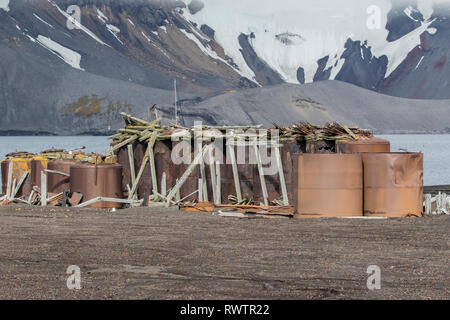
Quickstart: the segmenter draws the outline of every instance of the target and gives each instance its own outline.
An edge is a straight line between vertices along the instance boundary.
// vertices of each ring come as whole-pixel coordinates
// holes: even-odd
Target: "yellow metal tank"
[[[363,174],[362,159],[360,154],[296,154],[294,158],[294,173],[295,177],[294,188],[294,200],[295,218],[333,217],[356,216],[363,216]]]
[[[388,140],[375,137],[359,137],[359,140],[352,140],[336,141],[336,151],[339,153],[356,153],[379,152],[390,152],[390,141]]]
[[[29,153],[25,152],[18,152],[16,153],[8,154],[6,159],[1,162],[2,182],[2,193],[6,194],[7,191],[9,164],[12,163],[12,175],[11,188],[15,178],[18,184],[26,170],[28,173],[27,177],[18,191],[16,197],[30,194],[32,190],[31,177],[31,161],[33,160],[34,154]]]
[[[422,216],[423,212],[423,153],[367,153],[362,155],[364,170],[364,215],[369,216],[395,217],[416,216]]]

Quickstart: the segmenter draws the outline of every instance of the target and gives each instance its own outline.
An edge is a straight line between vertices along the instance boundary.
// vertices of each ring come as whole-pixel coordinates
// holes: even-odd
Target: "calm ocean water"
[[[450,166],[446,166],[446,159],[450,159],[450,135],[382,135],[381,137],[391,141],[391,150],[394,152],[406,150],[410,152],[424,152],[424,181],[425,185],[431,185],[450,184]],[[106,137],[90,136],[58,137],[51,136],[47,137],[33,137],[0,137],[0,159],[4,159],[5,154],[16,151],[27,151],[37,153],[43,150],[51,148],[63,148],[67,150],[71,150],[80,148],[86,146],[85,152],[93,152],[104,153],[107,149],[109,145],[109,141]]]

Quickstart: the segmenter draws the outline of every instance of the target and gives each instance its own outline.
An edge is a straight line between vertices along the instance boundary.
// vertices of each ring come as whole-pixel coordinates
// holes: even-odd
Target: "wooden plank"
[[[208,192],[207,187],[206,172],[205,167],[204,160],[202,157],[200,164],[200,172],[202,183],[202,198],[204,202],[208,202]]]
[[[221,204],[221,197],[222,199],[221,192],[221,167],[219,161],[216,161],[216,186],[217,200],[217,204]]]
[[[136,176],[136,180],[132,187],[129,195],[128,198],[130,200],[132,199],[137,191],[138,186],[144,170],[149,158],[148,159],[148,155],[146,156],[145,156],[142,163],[137,177]]]
[[[60,171],[54,170],[45,169],[44,171],[48,173],[51,173],[60,175],[68,177],[70,177],[70,174],[65,173]]]
[[[235,157],[234,147],[231,145],[229,145],[229,155],[231,160],[233,175],[234,182],[235,186],[236,194],[238,202],[242,202],[242,196],[240,182],[239,178],[238,169],[236,161],[236,155]]]
[[[43,172],[45,171],[41,171],[41,206],[47,206],[47,177],[46,173]]]
[[[14,199],[15,194],[14,191],[15,190],[17,181],[15,177],[13,180],[13,184],[12,185],[10,194],[9,201],[13,201]]]
[[[9,162],[8,169],[8,175],[7,186],[6,195],[8,199],[10,198],[12,190],[11,188],[12,184],[13,170],[13,163],[11,162]]]
[[[138,138],[138,135],[134,135],[130,137],[122,142],[115,145],[109,150],[109,153],[112,154],[117,150],[121,148],[126,145],[127,145],[131,143]]]
[[[19,190],[27,177],[29,173],[28,171],[25,171],[21,178],[15,187],[12,195],[11,198],[14,199]]]
[[[167,194],[167,190],[166,173],[164,172],[162,173],[161,186],[161,194],[164,196],[168,195]]]
[[[127,147],[128,151],[128,155],[130,168],[131,180],[133,186],[135,183],[136,177],[135,168],[134,157],[133,148],[133,144],[128,144]]]
[[[267,187],[265,181],[264,171],[263,169],[261,157],[257,144],[254,144],[254,148],[256,157],[261,186],[264,200],[264,205],[267,206],[269,205]]]
[[[208,149],[210,174],[212,190],[213,192],[213,200],[214,204],[218,204],[217,201],[217,184],[216,179],[215,164],[213,154],[213,146],[212,143]]]
[[[139,200],[121,199],[102,197],[96,197],[78,205],[76,207],[80,208],[88,206],[98,202],[111,202],[127,204],[139,204],[142,202]]]
[[[203,179],[199,178],[201,179],[198,179],[198,200],[199,202],[203,202]]]
[[[171,201],[177,192],[182,186],[186,181],[189,176],[200,162],[201,159],[209,148],[209,146],[204,146],[201,152],[198,153],[194,159],[193,163],[190,164],[182,176],[177,183],[168,194],[166,203],[166,207],[170,206]]]
[[[275,152],[278,170],[280,181],[282,191],[283,201],[283,205],[288,207],[289,203],[289,202],[287,190],[285,179],[284,171],[280,153],[280,151],[279,147],[274,147],[271,149],[275,151]]]
[[[152,183],[152,187],[153,193],[158,192],[158,185],[156,171],[155,163],[154,150],[154,146],[156,141],[157,135],[157,131],[153,132],[152,136],[148,145],[148,153],[150,164]]]

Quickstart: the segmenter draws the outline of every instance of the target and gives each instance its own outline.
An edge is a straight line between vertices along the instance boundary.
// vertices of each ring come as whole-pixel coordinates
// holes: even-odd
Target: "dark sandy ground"
[[[173,209],[138,208],[111,212],[93,209],[73,210],[19,206],[0,207],[0,298],[5,299],[449,299],[450,217],[416,218],[384,220],[342,219],[298,220],[285,218],[269,219],[244,219],[219,217],[204,213],[183,213]],[[373,291],[366,289],[367,269],[368,265],[378,265],[381,269],[381,289]],[[81,290],[69,290],[66,285],[67,267],[75,264],[81,268]]]

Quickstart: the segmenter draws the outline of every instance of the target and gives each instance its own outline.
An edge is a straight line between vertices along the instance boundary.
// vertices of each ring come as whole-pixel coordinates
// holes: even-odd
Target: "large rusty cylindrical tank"
[[[11,188],[14,180],[15,178],[18,184],[26,170],[28,174],[25,180],[15,196],[18,197],[28,195],[32,192],[31,175],[31,162],[33,158],[34,154],[21,153],[16,156],[12,155],[5,160],[1,161],[2,185],[2,193],[6,195],[7,189],[9,164],[12,163],[12,175]]]
[[[37,157],[33,157],[33,159],[31,162],[31,182],[32,186],[36,186],[41,187],[41,172],[47,169],[48,163],[48,159],[44,157],[40,156],[35,156]]]
[[[416,216],[422,216],[423,212],[423,153],[368,153],[362,155],[364,170],[364,215],[369,216],[395,217]]]
[[[381,152],[385,153],[390,152],[390,141],[385,139],[374,137],[359,137],[359,140],[352,140],[336,141],[336,151],[339,153],[345,153],[343,154],[352,153],[358,153],[377,152]]]
[[[70,171],[70,189],[72,193],[75,192],[81,193],[83,197],[82,201],[85,202],[96,197],[123,198],[122,187],[122,165],[116,164],[99,164],[81,163],[71,166]],[[123,204],[112,202],[98,202],[88,207],[95,208],[121,208]]]
[[[294,206],[296,218],[335,217],[363,216],[363,174],[362,159],[360,154],[296,154],[294,160],[294,172],[296,179],[294,186]]]
[[[58,194],[66,190],[70,190],[70,177],[66,176],[57,173],[49,172],[47,174],[47,192],[52,193]],[[70,170],[71,166],[76,164],[76,162],[72,160],[56,160],[48,163],[48,170],[57,171],[68,174],[70,174]]]

